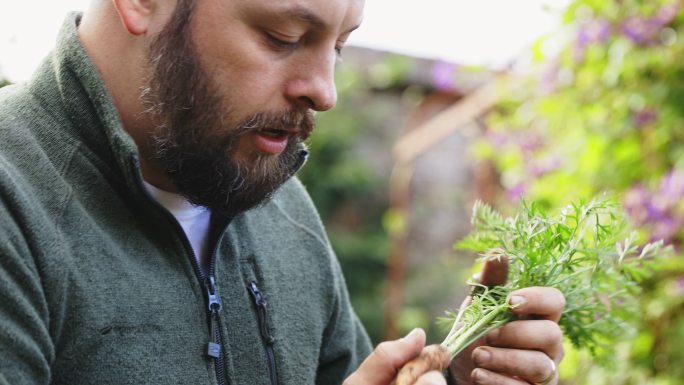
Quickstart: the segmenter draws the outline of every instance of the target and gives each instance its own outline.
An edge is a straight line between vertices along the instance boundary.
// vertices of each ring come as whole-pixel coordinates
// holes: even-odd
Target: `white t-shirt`
[[[204,274],[208,269],[209,257],[208,242],[210,226],[210,212],[207,208],[193,205],[189,202],[181,195],[164,191],[146,182],[145,186],[151,196],[170,212],[176,219],[183,229],[195,254],[195,258]]]

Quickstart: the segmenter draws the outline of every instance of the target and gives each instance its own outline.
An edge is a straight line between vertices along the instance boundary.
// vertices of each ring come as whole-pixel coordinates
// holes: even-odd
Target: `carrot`
[[[438,344],[430,345],[423,348],[419,356],[408,362],[401,368],[396,378],[395,385],[413,385],[419,377],[429,371],[436,370],[441,372],[447,368],[451,360],[449,351],[443,346]]]

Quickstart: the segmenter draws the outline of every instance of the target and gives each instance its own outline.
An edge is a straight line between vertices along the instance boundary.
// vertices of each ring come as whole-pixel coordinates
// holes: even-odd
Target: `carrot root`
[[[408,362],[400,369],[394,385],[411,385],[415,383],[420,376],[429,371],[436,370],[441,372],[447,368],[450,362],[450,355],[447,349],[441,345],[436,344],[424,347],[419,356]]]

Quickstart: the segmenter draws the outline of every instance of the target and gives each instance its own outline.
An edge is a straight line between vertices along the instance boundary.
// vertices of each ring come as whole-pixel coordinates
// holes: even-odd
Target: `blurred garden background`
[[[477,198],[505,213],[513,211],[522,196],[555,210],[580,199],[588,199],[605,191],[616,193],[644,239],[664,239],[676,251],[654,275],[641,283],[641,317],[634,320],[635,331],[618,344],[614,365],[599,368],[591,358],[567,345],[568,353],[560,368],[563,385],[637,384],[684,385],[684,130],[684,3],[680,0],[573,0],[563,10],[562,26],[543,36],[505,65],[489,66],[423,58],[358,47],[347,47],[337,75],[339,102],[335,110],[319,115],[318,128],[309,143],[312,152],[309,162],[299,175],[317,204],[347,278],[354,305],[374,342],[399,336],[419,325],[427,330],[430,342],[439,342],[445,334],[434,323],[448,309],[455,309],[466,294],[466,280],[477,271],[472,267],[476,256],[455,251],[452,245],[468,233],[470,209]],[[444,45],[450,44],[449,36],[434,36]]]
[[[337,75],[341,102],[334,111],[320,116],[318,133],[311,139],[312,159],[300,175],[317,202],[346,274],[355,307],[375,341],[396,337],[419,325],[427,329],[432,342],[441,341],[445,332],[433,326],[444,310],[456,308],[465,294],[465,281],[473,272],[473,256],[457,252],[451,246],[469,231],[469,213],[475,199],[482,199],[504,212],[512,212],[521,197],[539,202],[554,211],[581,199],[588,199],[605,191],[617,194],[643,239],[663,239],[676,250],[659,271],[641,283],[640,318],[634,320],[635,331],[618,344],[615,362],[608,368],[597,366],[591,358],[568,345],[568,353],[560,369],[563,384],[684,384],[684,227],[684,3],[670,0],[575,0],[564,11],[562,28],[541,38],[506,67],[493,68],[349,49]]]

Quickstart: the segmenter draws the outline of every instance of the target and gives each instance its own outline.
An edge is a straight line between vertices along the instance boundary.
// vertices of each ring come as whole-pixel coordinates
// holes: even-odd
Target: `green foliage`
[[[472,218],[473,232],[457,244],[457,248],[478,252],[485,259],[509,258],[508,280],[504,286],[487,287],[472,283],[475,287],[471,303],[460,311],[453,321],[454,326],[443,344],[455,355],[486,333],[514,319],[509,302],[511,292],[522,288],[536,286],[554,287],[563,292],[566,300],[566,307],[559,323],[566,337],[578,348],[586,349],[603,363],[612,357],[614,344],[621,340],[639,317],[636,305],[636,295],[640,292],[637,283],[650,275],[654,257],[661,249],[662,241],[637,247],[635,233],[628,234],[623,216],[615,200],[603,198],[565,207],[558,215],[551,216],[537,203],[523,203],[514,217],[504,218],[489,206],[479,202],[475,204]]]
[[[623,191],[638,182],[651,181],[673,168],[684,166],[684,67],[681,58],[684,53],[684,32],[681,27],[684,14],[670,9],[678,4],[664,0],[650,2],[609,0],[603,1],[575,0],[565,16],[574,34],[560,55],[541,57],[542,75],[530,86],[501,103],[489,118],[490,134],[500,136],[497,149],[490,151],[503,174],[503,181],[509,189],[522,189],[537,200],[546,201],[550,204],[589,195],[604,188]]]
[[[508,194],[496,204],[504,211],[523,194],[548,209],[560,208],[564,203],[609,190],[619,194],[628,212],[631,224],[638,227],[640,234],[653,240],[662,239],[674,246],[677,255],[653,276],[640,282],[641,292],[638,305],[641,316],[634,339],[626,337],[616,348],[616,367],[613,371],[596,368],[592,361],[569,349],[568,361],[561,366],[561,374],[567,384],[678,384],[684,376],[681,353],[684,349],[684,258],[682,254],[684,241],[684,113],[684,5],[678,0],[573,0],[565,15],[566,41],[561,50],[550,53],[544,49],[555,36],[539,42],[532,53],[540,70],[528,78],[525,86],[497,105],[487,119],[488,133],[477,147],[480,156],[495,163]]]

